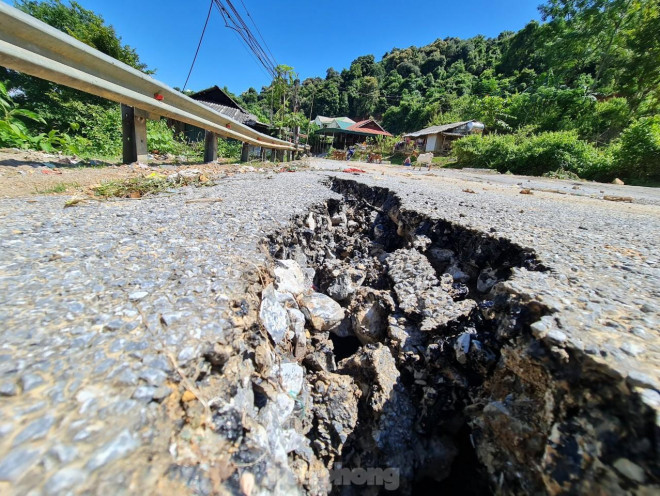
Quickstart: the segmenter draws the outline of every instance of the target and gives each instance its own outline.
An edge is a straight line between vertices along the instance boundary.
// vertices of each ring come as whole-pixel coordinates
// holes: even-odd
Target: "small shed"
[[[482,133],[485,127],[483,123],[474,120],[458,122],[426,128],[415,132],[404,135],[404,137],[415,140],[417,145],[426,152],[443,153],[449,152],[453,141],[472,134]]]

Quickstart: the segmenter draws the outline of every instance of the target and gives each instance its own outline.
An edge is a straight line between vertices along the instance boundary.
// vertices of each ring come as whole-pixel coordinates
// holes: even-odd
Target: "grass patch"
[[[543,177],[554,179],[580,181],[582,180],[578,175],[573,172],[564,170],[565,169],[561,168],[555,171],[551,171],[543,174]]]
[[[136,177],[123,180],[107,181],[96,187],[91,188],[95,195],[105,198],[139,198],[164,192],[176,187],[192,185],[198,186],[209,185],[209,180],[203,175],[196,175],[186,176],[179,173],[168,176],[156,173],[153,173],[147,176]]]
[[[54,185],[50,187],[44,189],[40,189],[36,188],[36,194],[49,194],[64,193],[71,189],[75,189],[79,190],[82,186],[77,182],[72,182],[70,183],[62,182]]]
[[[450,167],[454,166],[457,162],[457,161],[456,157],[450,156],[436,156],[438,157],[434,157],[432,161],[432,165],[442,167]]]
[[[64,207],[65,208],[73,207],[74,206],[82,203],[86,200],[83,198],[73,198],[65,202]]]

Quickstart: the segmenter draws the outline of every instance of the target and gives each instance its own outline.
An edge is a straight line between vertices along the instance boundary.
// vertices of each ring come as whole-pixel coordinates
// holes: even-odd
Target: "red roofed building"
[[[373,119],[369,119],[354,123],[348,119],[334,119],[324,124],[324,127],[315,131],[316,135],[332,136],[332,146],[336,149],[343,149],[364,142],[369,138],[391,137],[392,135]],[[317,153],[323,150],[316,150]],[[325,141],[326,146],[329,143]]]
[[[352,131],[366,135],[376,135],[387,136],[391,137],[392,135],[381,127],[374,119],[368,119],[366,120],[360,121],[347,128],[347,131]]]

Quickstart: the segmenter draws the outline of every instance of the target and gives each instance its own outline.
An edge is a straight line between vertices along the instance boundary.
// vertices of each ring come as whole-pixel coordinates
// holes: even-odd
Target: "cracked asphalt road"
[[[4,494],[80,492],[128,494],[151,492],[169,463],[168,444],[173,421],[167,414],[167,398],[178,386],[177,367],[186,368],[225,333],[237,326],[235,306],[255,278],[255,267],[268,263],[258,245],[265,235],[285,226],[291,217],[334,195],[324,183],[331,174],[396,191],[404,208],[440,218],[533,248],[550,271],[543,273],[516,270],[508,283],[513,290],[552,309],[554,313],[533,327],[536,336],[560,347],[581,349],[637,390],[644,401],[660,412],[660,270],[660,192],[653,189],[453,171],[413,172],[400,167],[354,164],[368,172],[353,176],[341,171],[346,164],[313,159],[310,170],[293,173],[251,173],[232,176],[209,188],[184,188],[175,193],[142,200],[92,202],[64,210],[64,197],[36,197],[0,200],[0,490]],[[633,203],[607,202],[605,195],[632,197]],[[185,203],[197,198],[222,198],[219,202]],[[521,184],[534,194],[520,195]]]

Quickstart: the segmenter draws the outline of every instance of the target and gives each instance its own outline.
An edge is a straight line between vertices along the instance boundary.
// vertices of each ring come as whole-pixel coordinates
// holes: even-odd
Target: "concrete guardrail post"
[[[249,160],[249,144],[245,141],[242,146],[241,155],[241,162],[248,162]]]
[[[127,105],[121,104],[123,143],[123,163],[128,164],[136,162],[146,163],[148,160],[147,135],[146,123],[147,119],[147,112],[135,108]]]
[[[215,132],[207,131],[205,133],[205,141],[204,162],[206,163],[215,162],[218,157],[218,136]]]

